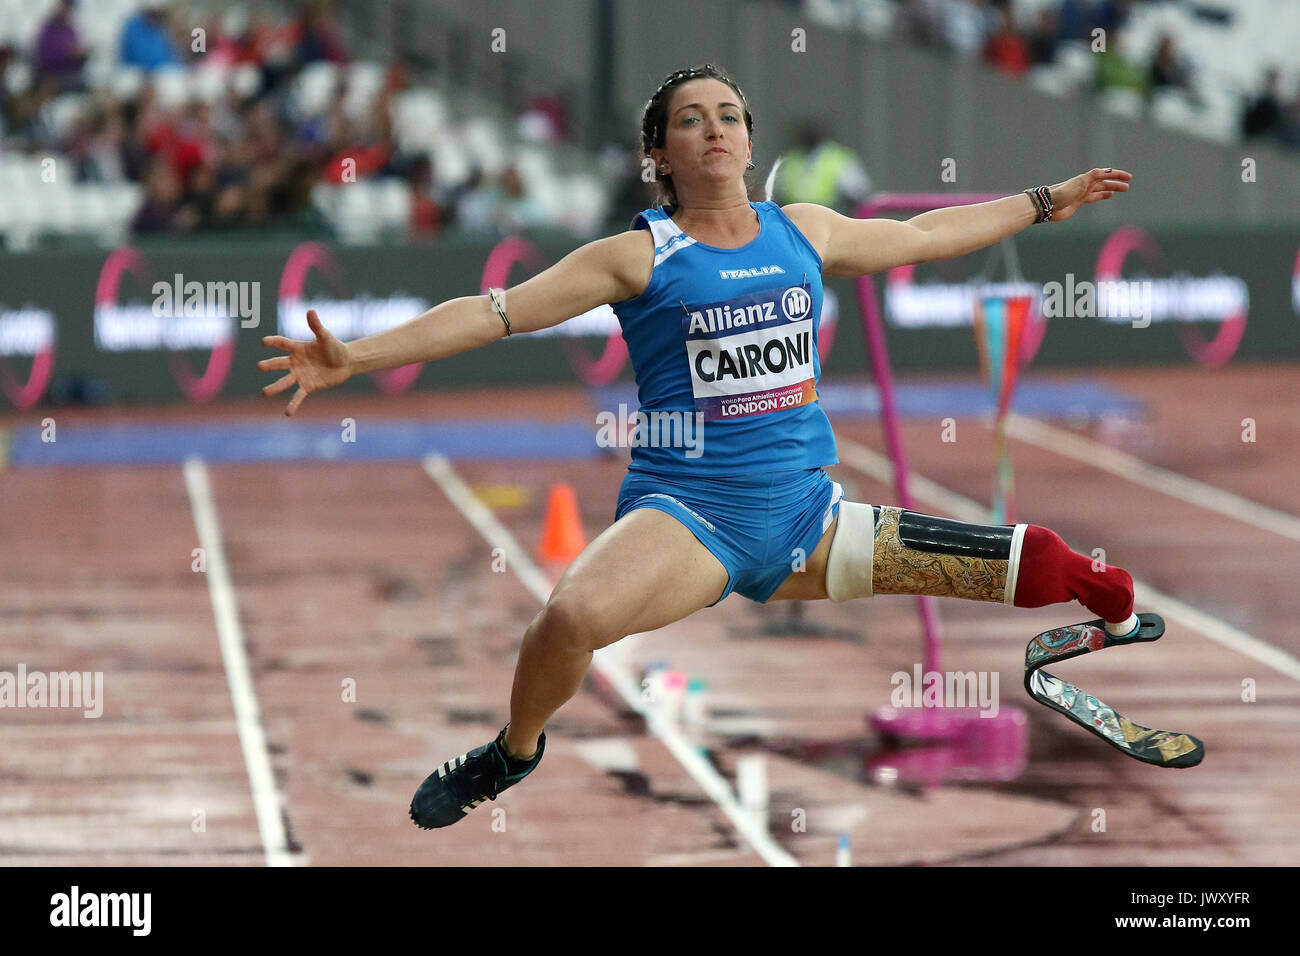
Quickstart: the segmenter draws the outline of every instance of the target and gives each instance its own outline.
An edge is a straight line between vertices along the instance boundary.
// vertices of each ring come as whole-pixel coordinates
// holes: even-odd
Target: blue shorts
[[[756,602],[765,603],[793,571],[804,564],[837,514],[843,490],[820,468],[744,476],[679,478],[641,471],[628,471],[620,489],[614,520],[638,508],[652,508],[676,517],[722,563],[728,574],[728,583],[714,605],[734,591]]]

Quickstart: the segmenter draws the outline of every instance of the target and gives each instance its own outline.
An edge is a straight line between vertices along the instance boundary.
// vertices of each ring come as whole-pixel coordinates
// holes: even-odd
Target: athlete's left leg
[[[1077,600],[1103,620],[1114,633],[1127,633],[1134,626],[1132,577],[1123,569],[1098,562],[1071,550],[1055,531],[1031,524],[991,526],[977,525],[890,507],[841,502],[839,515],[825,532],[803,568],[788,576],[769,600],[814,600],[828,597],[838,602],[879,594],[926,594],[997,602],[1029,608]]]

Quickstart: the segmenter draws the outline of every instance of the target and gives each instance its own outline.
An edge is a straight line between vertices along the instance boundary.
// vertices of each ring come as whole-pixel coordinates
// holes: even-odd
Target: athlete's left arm
[[[821,254],[824,275],[853,277],[886,270],[897,266],[935,261],[960,256],[989,246],[1024,229],[1036,220],[1036,206],[1026,192],[986,202],[940,208],[919,214],[906,221],[889,219],[855,219],[816,204],[796,203],[782,208]],[[1128,191],[1132,174],[1119,170],[1094,169],[1050,188],[1054,206],[1052,221],[1061,221],[1073,215],[1083,204],[1109,198],[1116,192]]]

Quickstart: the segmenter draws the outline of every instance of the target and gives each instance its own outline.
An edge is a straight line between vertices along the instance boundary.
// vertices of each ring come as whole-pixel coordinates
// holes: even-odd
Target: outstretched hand
[[[1058,222],[1070,218],[1082,205],[1110,198],[1117,192],[1128,192],[1128,183],[1132,178],[1132,174],[1123,170],[1095,168],[1050,188],[1053,205],[1052,222]]]
[[[312,392],[339,384],[352,376],[353,365],[351,356],[346,344],[340,341],[321,324],[314,310],[308,310],[307,315],[308,324],[315,336],[315,340],[299,341],[276,335],[262,337],[263,345],[284,350],[288,354],[262,360],[258,364],[258,371],[287,370],[287,374],[261,390],[265,396],[273,396],[295,384],[299,386],[285,410],[286,416],[292,416],[308,395]]]

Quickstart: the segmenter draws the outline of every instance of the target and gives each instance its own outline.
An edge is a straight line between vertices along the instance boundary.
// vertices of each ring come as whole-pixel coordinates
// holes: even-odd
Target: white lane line
[[[1149,607],[1170,621],[1176,622],[1295,680],[1300,681],[1300,661],[1288,652],[1155,589],[1134,577],[1136,603]],[[916,498],[926,501],[960,520],[986,524],[993,520],[991,511],[971,500],[911,471],[908,484]],[[878,480],[892,488],[894,475],[890,459],[856,442],[837,436],[836,440],[841,462]]]
[[[942,502],[942,506],[953,518],[972,523],[987,523],[991,513],[977,502],[945,488],[911,470],[908,475],[908,486],[914,497],[935,503]],[[869,448],[836,435],[836,443],[840,459],[845,464],[890,487],[891,493],[894,486],[894,468],[891,460]]]
[[[201,458],[191,457],[184,462],[183,470],[200,544],[206,556],[206,573],[224,667],[234,708],[237,730],[244,758],[260,835],[268,866],[292,866],[279,799],[243,640],[233,586],[229,574],[216,511],[205,464]]]
[[[1228,491],[1144,461],[1138,457],[1012,412],[1007,423],[1009,435],[1057,454],[1074,459],[1185,502],[1300,542],[1300,517],[1262,505]]]
[[[716,803],[738,832],[769,866],[800,866],[798,862],[775,842],[767,831],[756,823],[740,806],[730,785],[673,724],[662,719],[658,712],[647,708],[639,684],[611,646],[594,652],[592,668],[613,687],[628,707],[645,717],[649,732],[662,743],[710,798]],[[444,456],[435,454],[424,458],[424,469],[491,546],[503,548],[510,565],[526,588],[543,604],[548,600],[553,585],[511,534],[461,480]]]

